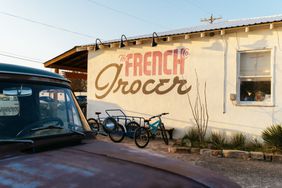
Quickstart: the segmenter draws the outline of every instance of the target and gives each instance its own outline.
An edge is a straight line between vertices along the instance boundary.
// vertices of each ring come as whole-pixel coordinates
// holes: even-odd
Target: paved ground
[[[180,154],[168,153],[168,146],[165,145],[162,140],[154,140],[149,143],[149,145],[144,149],[164,155],[171,158],[176,158],[193,164],[197,166],[201,166],[209,169],[219,174],[224,175],[228,177],[239,184],[243,187],[254,188],[266,187],[277,188],[282,188],[282,164],[276,163],[257,161],[250,161],[238,159],[231,159],[211,157],[207,157],[196,154]],[[136,147],[133,140],[126,138],[121,144],[125,145],[129,147]],[[112,142],[108,137],[98,136],[97,139]]]

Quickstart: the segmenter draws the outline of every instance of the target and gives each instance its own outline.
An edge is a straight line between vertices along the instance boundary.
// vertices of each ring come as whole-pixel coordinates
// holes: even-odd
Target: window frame
[[[274,92],[274,50],[270,48],[267,48],[263,49],[259,49],[247,50],[237,51],[237,60],[236,87],[236,91],[237,95],[236,100],[236,105],[241,106],[257,106],[261,107],[263,106],[268,107],[272,107],[275,105],[274,102],[275,93]],[[270,86],[271,96],[270,101],[242,101],[240,100],[241,96],[240,97],[241,92],[240,89],[242,77],[240,75],[241,56],[242,54],[251,53],[257,53],[260,52],[270,52],[270,76],[257,76],[257,78],[270,78]],[[254,76],[249,76],[249,78],[254,78]],[[248,78],[248,76],[244,76],[243,78]]]

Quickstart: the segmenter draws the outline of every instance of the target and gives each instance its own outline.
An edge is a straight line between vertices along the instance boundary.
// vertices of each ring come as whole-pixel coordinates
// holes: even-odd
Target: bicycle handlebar
[[[152,118],[160,117],[164,115],[168,115],[170,113],[163,113],[156,115],[149,118],[149,120],[154,119]]]

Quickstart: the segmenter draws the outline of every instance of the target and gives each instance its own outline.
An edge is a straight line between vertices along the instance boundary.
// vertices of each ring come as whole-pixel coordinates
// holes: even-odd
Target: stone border
[[[282,155],[280,154],[276,154],[260,152],[256,152],[250,151],[250,152],[239,150],[219,150],[207,149],[193,148],[185,147],[171,146],[168,148],[168,152],[173,153],[195,153],[206,156],[213,157],[233,158],[237,159],[250,160],[257,160],[262,161],[275,162],[282,163]]]

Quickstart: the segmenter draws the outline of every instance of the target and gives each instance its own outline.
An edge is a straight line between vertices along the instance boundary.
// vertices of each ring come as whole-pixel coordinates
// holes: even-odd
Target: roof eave
[[[46,67],[48,67],[53,64],[69,56],[81,51],[85,51],[87,50],[87,46],[76,46],[71,49],[59,55],[52,59],[45,62],[44,65]]]

